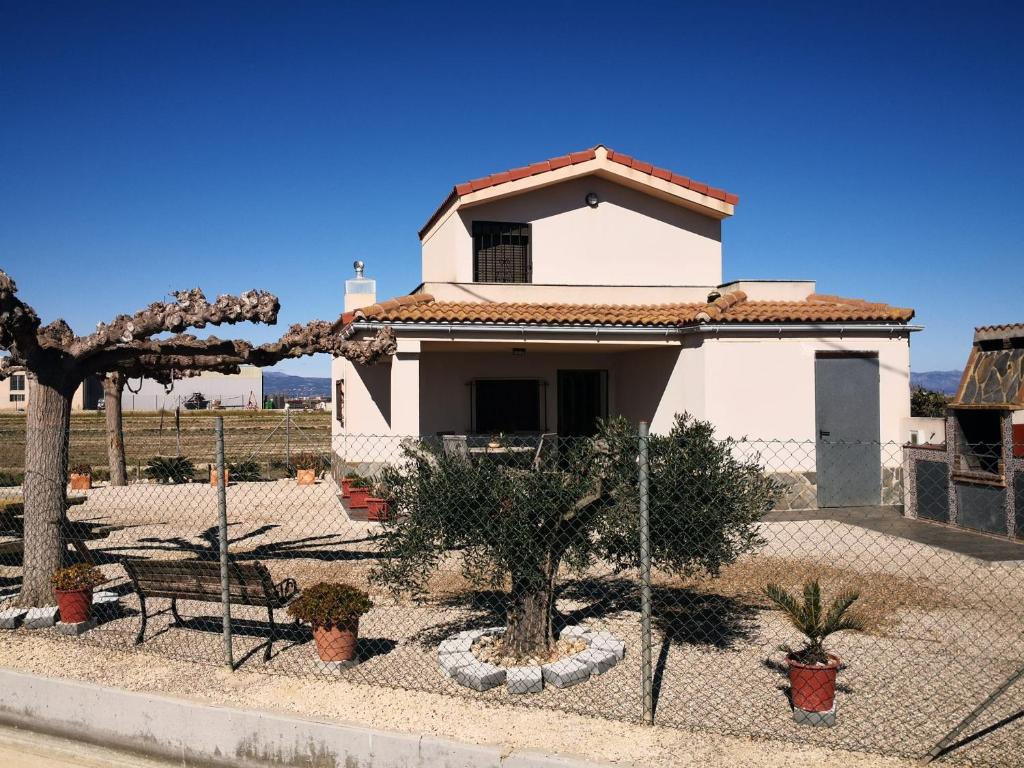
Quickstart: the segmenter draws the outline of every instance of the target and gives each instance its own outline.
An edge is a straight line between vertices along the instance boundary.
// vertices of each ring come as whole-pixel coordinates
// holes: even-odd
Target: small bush
[[[98,569],[86,563],[81,563],[55,571],[50,581],[54,589],[63,591],[91,589],[104,583],[106,579]]]
[[[24,480],[24,474],[18,473],[0,472],[0,487],[10,487],[23,485]]]
[[[303,452],[296,455],[292,458],[292,465],[295,470],[312,470],[319,474],[327,468],[327,461],[321,454],[313,452]]]
[[[191,481],[195,474],[195,467],[191,460],[185,457],[169,457],[157,456],[150,459],[145,471],[148,476],[162,483],[180,483]]]
[[[91,465],[84,463],[77,463],[71,467],[71,473],[78,475],[87,475],[92,476],[93,472]]]
[[[861,620],[847,612],[860,595],[855,591],[847,591],[837,596],[827,610],[823,608],[820,585],[816,579],[804,584],[802,601],[777,584],[768,584],[765,590],[767,597],[784,613],[791,624],[806,638],[804,647],[796,651],[787,648],[783,649],[792,653],[798,662],[806,664],[827,664],[829,660],[823,641],[829,636],[840,631],[851,630],[862,630],[864,626]]]
[[[329,628],[358,617],[369,611],[374,606],[367,593],[353,586],[346,584],[321,582],[303,591],[297,599],[288,606],[288,613],[295,618],[317,627]]]
[[[345,478],[350,481],[350,488],[367,488],[371,487],[371,481],[364,476],[356,472],[351,472],[346,474]]]
[[[258,462],[252,459],[248,459],[237,463],[229,463],[229,469],[231,478],[238,482],[256,482],[262,479],[260,466]]]

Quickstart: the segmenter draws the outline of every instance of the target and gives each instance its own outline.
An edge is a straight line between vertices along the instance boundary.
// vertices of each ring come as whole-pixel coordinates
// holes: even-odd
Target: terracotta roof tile
[[[385,301],[357,311],[357,319],[399,323],[419,323],[572,326],[626,326],[675,327],[705,323],[808,323],[857,322],[907,322],[914,316],[913,310],[855,299],[813,295],[802,301],[750,301],[742,291],[733,291],[707,304],[700,302],[638,305],[618,304],[574,304],[507,302],[437,302],[430,295],[418,294]]]
[[[420,232],[421,237],[437,219],[449,204],[460,197],[476,191],[588,161],[597,158],[597,147],[571,153],[527,166],[489,175],[457,185]],[[649,163],[638,160],[627,154],[607,149],[607,156],[609,160],[670,183],[716,198],[734,206],[738,204],[738,196],[720,189],[713,188]]]

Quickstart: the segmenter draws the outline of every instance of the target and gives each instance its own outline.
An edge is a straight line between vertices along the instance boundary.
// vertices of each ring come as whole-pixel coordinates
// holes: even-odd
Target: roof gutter
[[[711,323],[675,327],[661,326],[626,326],[584,325],[562,326],[522,324],[457,323],[412,323],[369,321],[364,320],[352,323],[347,329],[346,336],[361,330],[378,330],[386,326],[398,331],[439,331],[451,334],[467,332],[485,333],[506,332],[522,335],[575,334],[592,336],[659,335],[683,335],[733,333],[750,334],[774,334],[814,332],[831,335],[863,332],[892,334],[902,332],[914,332],[923,330],[922,326],[899,323],[804,323],[782,324],[756,323]]]

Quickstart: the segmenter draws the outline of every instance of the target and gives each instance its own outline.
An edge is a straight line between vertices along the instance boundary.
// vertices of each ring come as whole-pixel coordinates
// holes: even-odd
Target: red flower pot
[[[352,478],[343,478],[341,482],[342,494],[342,498],[346,499],[350,497],[351,491],[351,487],[353,480]]]
[[[93,593],[91,589],[82,589],[80,590],[54,590],[59,610],[61,622],[71,624],[84,622],[90,619]]]
[[[356,657],[359,619],[356,617],[338,625],[327,627],[313,626],[313,633],[319,657],[323,662],[335,662],[350,661]]]
[[[91,475],[87,474],[70,473],[70,490],[92,490],[92,484]]]
[[[367,500],[370,496],[370,492],[368,488],[362,488],[352,487],[350,490],[349,507],[353,509],[367,509]]]
[[[296,472],[297,485],[311,485],[315,484],[316,476],[315,470],[311,469],[297,469]]]
[[[832,709],[835,698],[835,685],[840,659],[832,654],[828,654],[829,664],[807,664],[797,661],[792,653],[787,657],[792,696],[792,706],[807,712],[827,712]]]
[[[374,497],[369,497],[366,499],[367,507],[367,516],[369,521],[382,521],[387,519],[388,513],[388,502],[382,498]]]

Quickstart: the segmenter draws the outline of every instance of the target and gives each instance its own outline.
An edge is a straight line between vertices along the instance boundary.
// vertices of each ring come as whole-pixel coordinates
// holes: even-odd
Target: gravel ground
[[[558,722],[572,723],[581,715],[598,715],[622,722],[593,721],[582,732],[634,733],[624,744],[649,744],[653,754],[677,737],[704,756],[733,741],[712,732],[907,756],[921,755],[1024,661],[1024,568],[1009,564],[989,564],[834,521],[763,523],[764,548],[714,579],[674,580],[660,577],[655,586],[654,648],[658,723],[688,731],[639,728],[640,640],[635,583],[596,567],[584,574],[564,573],[558,609],[567,621],[610,632],[627,642],[626,658],[608,673],[572,688],[516,697],[499,688],[478,695],[446,679],[436,664],[436,643],[454,631],[502,623],[501,595],[471,589],[451,559],[424,600],[397,602],[368,583],[380,526],[348,520],[331,481],[308,487],[279,482],[234,484],[228,491],[231,550],[235,557],[261,560],[277,578],[293,577],[304,587],[320,580],[344,580],[370,587],[377,605],[361,621],[361,664],[332,681],[317,676],[315,651],[307,629],[291,627],[266,666],[260,653],[267,630],[266,611],[234,607],[235,657],[242,667],[233,677],[210,666],[183,665],[177,660],[220,663],[219,606],[211,603],[180,603],[186,628],[171,628],[168,615],[151,620],[142,654],[126,654],[139,627],[138,604],[117,561],[125,557],[170,558],[210,557],[216,550],[216,494],[208,485],[98,488],[69,513],[100,536],[89,545],[122,598],[98,629],[75,641],[58,639],[51,631],[8,635],[0,646],[6,664],[16,665],[23,654],[38,672],[64,670],[63,654],[94,660],[70,667],[101,681],[132,689],[165,668],[153,683],[178,693],[220,688],[248,706],[284,707],[314,715],[351,718],[351,712],[308,700],[305,692],[332,700],[350,689],[381,700],[373,717],[399,717],[429,694],[433,712],[492,711],[524,723],[522,738],[560,709]],[[848,665],[840,674],[838,725],[832,729],[799,728],[791,720],[779,645],[799,640],[778,612],[765,610],[760,591],[766,579],[794,582],[820,575],[825,585],[859,588],[864,609],[874,620],[868,633],[838,635],[831,645]],[[967,766],[1023,765],[1024,720],[1016,720],[958,750],[951,758]],[[1012,715],[1024,692],[1021,684],[978,722],[982,729]],[[456,738],[483,739],[491,725],[444,723]],[[428,716],[413,728],[442,727]],[[626,759],[610,746],[605,759]],[[8,567],[0,575],[14,578],[20,569]],[[303,710],[287,693],[301,693]]]

